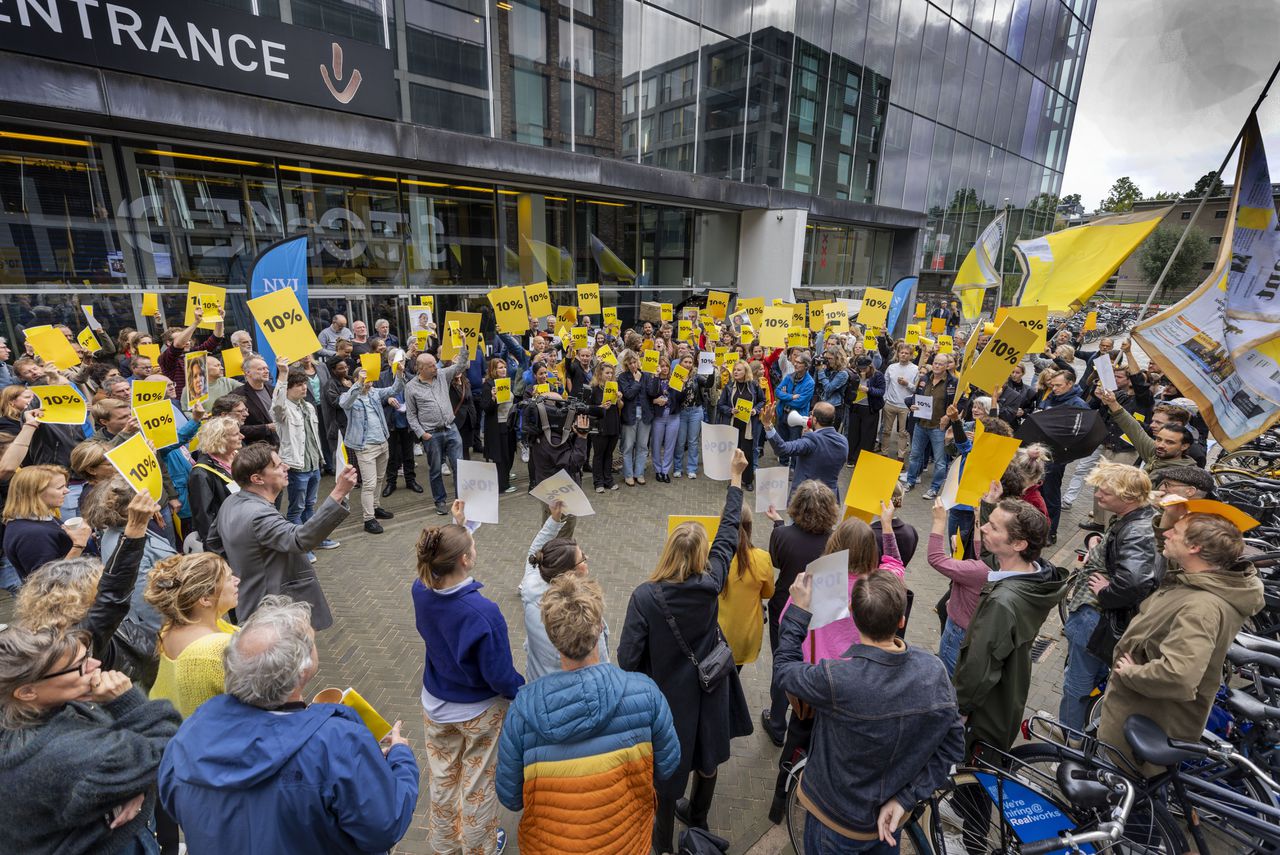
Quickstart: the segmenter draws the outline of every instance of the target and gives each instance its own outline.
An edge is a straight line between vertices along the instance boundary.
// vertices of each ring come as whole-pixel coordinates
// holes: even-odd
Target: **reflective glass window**
[[[900,14],[897,25],[897,41],[893,56],[892,83],[890,89],[890,101],[909,110],[915,108],[919,75],[922,69],[921,48],[924,35],[928,5],[925,0],[902,0]]]
[[[595,72],[594,62],[595,58],[594,31],[589,27],[574,23],[562,18],[559,22],[559,36],[560,68],[571,69],[575,72],[589,76],[594,76]]]
[[[698,141],[698,172],[714,177],[741,180],[748,83],[748,44],[704,29],[702,33],[701,61],[702,77],[699,89],[701,124]]]
[[[390,47],[392,26],[394,15],[391,0],[290,0],[293,23],[335,35],[342,36],[384,47]]]
[[[451,286],[462,287],[493,286],[518,274],[518,266],[499,261],[498,246],[495,231],[495,210],[493,193],[482,189],[463,189],[450,186],[441,181],[415,177],[404,177],[401,181],[407,227],[406,269],[410,288]]]
[[[547,80],[543,75],[522,69],[513,69],[513,103],[515,116],[514,139],[519,142],[541,145],[547,145],[548,118],[547,111]]]
[[[489,104],[487,99],[416,83],[410,83],[410,114],[414,123],[461,132],[487,136],[489,132]]]
[[[894,207],[902,207],[903,187],[906,179],[908,150],[911,137],[911,114],[891,105],[888,109],[885,130],[883,156],[880,166],[880,183],[876,198],[879,204]]]
[[[512,56],[540,63],[547,63],[546,13],[536,6],[515,0],[507,15],[509,22],[509,51]]]

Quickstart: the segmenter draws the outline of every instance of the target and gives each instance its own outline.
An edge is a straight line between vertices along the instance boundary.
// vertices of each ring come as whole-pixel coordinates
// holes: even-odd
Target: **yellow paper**
[[[365,373],[367,382],[376,382],[380,377],[382,365],[382,358],[380,354],[374,353],[364,353],[360,355],[360,367]]]
[[[221,287],[192,281],[189,284],[185,303],[186,309],[184,325],[189,326],[195,323],[195,308],[198,304],[203,307],[204,312],[199,327],[206,329],[213,329],[216,324],[222,321],[225,302],[226,289]]]
[[[77,336],[77,341],[83,348],[91,353],[95,352],[101,348],[98,341],[91,328],[86,326]]]
[[[953,344],[953,337],[948,335],[943,334],[938,336],[937,342],[938,342],[939,353],[946,354],[952,353],[954,349]]]
[[[265,336],[276,356],[285,358],[290,362],[298,361],[320,349],[320,343],[294,291],[289,288],[282,288],[274,292],[248,300],[247,305],[259,328]]]
[[[885,326],[893,295],[891,291],[874,288],[867,288],[863,294],[862,303],[857,319],[859,323],[869,326],[880,328]]]
[[[1098,311],[1091,311],[1086,316],[1082,329],[1084,331],[1091,331],[1097,329]]]
[[[471,312],[450,311],[445,314],[446,328],[455,323],[459,334],[459,340],[456,345],[448,335],[441,340],[441,354],[446,361],[451,361],[462,347],[464,342],[469,351],[469,356],[474,355],[477,349],[481,348],[480,333],[480,314]]]
[[[549,383],[541,383],[535,385],[535,393],[539,395],[545,395],[550,394],[551,388]]]
[[[985,323],[983,326],[983,334],[988,336],[992,335],[996,331],[997,325],[994,323]]]
[[[529,315],[535,318],[544,318],[554,313],[548,287],[546,282],[539,282],[524,287],[526,303]]]
[[[80,364],[80,357],[62,332],[53,326],[26,327],[24,334],[39,357],[45,362],[64,370]]]
[[[759,326],[764,316],[764,298],[745,298],[739,297],[736,306],[738,312],[746,312],[753,326]]]
[[[618,324],[617,309],[615,306],[604,306],[600,309],[603,320],[605,326],[610,327],[614,326]]]
[[[572,337],[575,349],[588,348],[588,338],[589,332],[587,327],[574,327],[572,331]]]
[[[142,313],[144,317],[150,318],[158,314],[159,298],[158,294],[151,292],[144,292],[142,295]]]
[[[929,331],[934,334],[940,334],[945,332],[946,326],[946,320],[943,318],[939,318],[935,317],[930,320],[930,326]]]
[[[106,452],[106,457],[137,492],[147,491],[153,500],[159,500],[163,493],[163,480],[158,461],[142,433],[137,433],[121,444]]]
[[[223,363],[225,376],[232,377],[243,376],[243,353],[239,347],[232,347],[223,350],[221,354]]]
[[[571,326],[577,322],[578,313],[576,308],[572,306],[564,305],[557,307],[556,314],[557,322]]]
[[[706,531],[709,540],[713,540],[719,525],[720,517],[716,516],[674,515],[668,515],[668,535],[669,537],[680,524],[687,522],[693,522],[702,526]]]
[[[849,331],[848,314],[848,308],[846,304],[832,301],[823,306],[824,320],[833,332],[842,333]]]
[[[735,351],[734,352],[730,352],[724,355],[723,362],[723,367],[730,370],[740,359],[740,354]]]
[[[879,515],[881,502],[890,503],[895,485],[903,467],[904,462],[867,451],[861,451],[850,482],[845,504],[846,508],[845,517],[856,515],[868,522]]]
[[[606,407],[614,405],[617,402],[619,393],[617,381],[607,381],[604,385],[602,395],[602,405]]]
[[[1008,377],[1013,367],[1019,363],[1034,339],[1035,333],[1023,326],[1010,315],[1000,326],[974,362],[962,375],[958,387],[964,389],[971,385],[994,395]]]
[[[956,496],[957,504],[977,507],[982,497],[986,493],[991,481],[1000,479],[1020,446],[1021,440],[985,432],[976,438],[971,451],[966,457]]]
[[[492,290],[488,294],[488,299],[494,310],[498,332],[520,335],[529,329],[529,311],[526,304],[525,291],[521,286],[509,286]]]
[[[416,347],[419,352],[427,350],[430,331],[426,330],[414,330],[414,335]]]
[[[1049,309],[1047,305],[1022,305],[1008,308],[1007,317],[1015,319],[1025,327],[1035,333],[1035,337],[1028,348],[1029,351],[1043,351],[1047,343],[1047,321]]]
[[[40,385],[30,387],[31,392],[39,399],[39,407],[44,413],[39,419],[42,423],[59,424],[83,424],[86,418],[87,406],[83,397],[71,385]]]
[[[952,557],[956,560],[963,560],[965,554],[962,537],[958,531],[952,538]]]
[[[712,290],[707,293],[706,305],[708,313],[715,319],[722,321],[726,318],[728,311],[728,307],[730,295],[726,292]]]
[[[877,348],[876,337],[873,335],[869,335],[864,338],[864,348],[869,352],[876,352]]]
[[[205,401],[208,397],[208,389],[206,359],[207,353],[203,351],[195,351],[184,354],[185,388],[188,394],[188,400],[191,405]]]
[[[144,436],[159,450],[178,443],[177,430],[172,403],[166,399],[135,408],[135,413]]]
[[[618,363],[616,356],[610,346],[606,344],[601,346],[596,352],[596,357],[604,364],[611,365],[616,367]]]
[[[805,347],[809,346],[809,330],[804,328],[791,328],[787,330],[786,345],[788,348]]]
[[[672,371],[668,381],[668,386],[673,390],[678,391],[682,391],[688,376],[688,372],[683,365],[677,365]]]
[[[660,303],[660,317],[662,322],[671,322],[674,316],[673,305],[670,303]]]
[[[915,307],[915,317],[923,319],[926,315],[927,309],[926,303],[917,303]]]
[[[921,333],[920,326],[916,324],[906,326],[905,337],[905,343],[913,346],[919,343]]]
[[[375,739],[379,742],[391,732],[392,727],[354,688],[348,688],[343,694],[341,703],[353,709],[373,735]]]
[[[657,350],[645,350],[642,355],[641,366],[642,372],[654,374],[658,371],[660,354]]]
[[[140,344],[137,349],[138,355],[142,355],[147,357],[151,360],[153,364],[158,364],[161,346],[152,342],[147,344]]]
[[[993,321],[997,327],[1001,324],[1008,313],[1010,307],[1004,306],[997,309],[994,316]]]
[[[511,388],[511,382],[510,378],[494,378],[494,390],[495,400],[499,403],[506,403],[510,401],[512,397]]]
[[[132,395],[132,406],[135,410],[144,405],[166,400],[168,381],[156,381],[134,380],[131,387]]]
[[[786,348],[788,339],[788,333],[793,317],[791,308],[785,305],[781,306],[776,305],[765,308],[761,324],[759,339],[763,346],[769,348]]]
[[[601,303],[598,283],[582,284],[577,286],[577,297],[578,309],[581,313],[589,315],[601,313]]]
[[[755,340],[755,335],[753,329],[749,326],[743,326],[740,333],[741,342],[746,345],[751,345]]]
[[[747,423],[750,419],[752,414],[753,403],[750,399],[739,398],[735,400],[734,413],[734,419]]]
[[[693,327],[690,321],[682,320],[678,324],[677,338],[682,341],[688,341],[693,335]]]

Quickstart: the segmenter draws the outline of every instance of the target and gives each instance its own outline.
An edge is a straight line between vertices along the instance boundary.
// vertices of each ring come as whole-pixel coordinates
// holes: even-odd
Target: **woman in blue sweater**
[[[507,707],[525,681],[513,666],[506,622],[497,604],[479,594],[482,585],[471,576],[477,560],[474,541],[465,523],[464,503],[458,499],[452,506],[453,524],[424,529],[417,543],[418,577],[411,586],[417,626],[426,646],[422,699],[428,755],[429,835],[432,852],[501,852],[505,845],[505,834],[499,828],[495,782],[498,742]]]

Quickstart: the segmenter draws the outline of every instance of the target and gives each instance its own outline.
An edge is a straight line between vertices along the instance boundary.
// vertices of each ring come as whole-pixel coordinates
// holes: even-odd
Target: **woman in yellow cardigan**
[[[236,628],[222,618],[237,604],[238,581],[223,558],[211,553],[195,553],[169,557],[155,564],[148,578],[144,597],[164,619],[157,646],[159,668],[149,698],[169,700],[185,719],[203,703],[224,691],[223,652]]]
[[[738,546],[729,570],[726,584],[720,595],[718,619],[721,630],[733,653],[736,666],[740,672],[742,666],[757,659],[762,643],[763,615],[762,602],[772,597],[774,590],[774,569],[768,552],[752,545],[752,514],[744,503],[741,515]]]

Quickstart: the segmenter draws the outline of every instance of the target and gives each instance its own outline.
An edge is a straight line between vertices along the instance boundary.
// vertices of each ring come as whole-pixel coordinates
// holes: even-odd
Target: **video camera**
[[[555,399],[544,396],[536,396],[523,405],[523,434],[526,441],[531,446],[540,440],[547,439],[542,417],[545,412],[547,426],[553,438],[549,441],[559,446],[573,430],[573,426],[579,416],[586,415],[590,423],[588,433],[598,433],[600,419],[606,414],[603,407],[588,404],[576,398]]]

